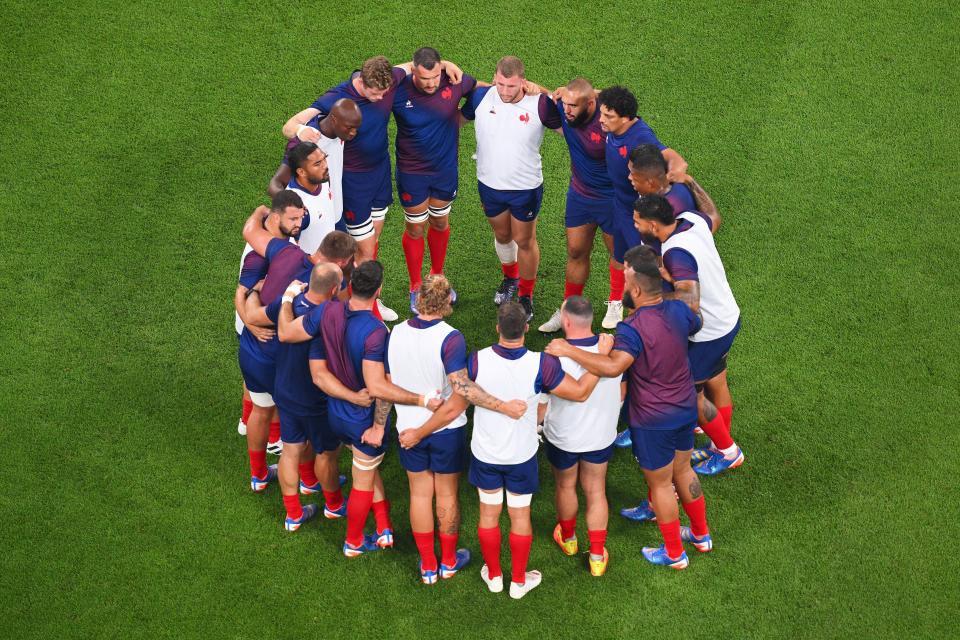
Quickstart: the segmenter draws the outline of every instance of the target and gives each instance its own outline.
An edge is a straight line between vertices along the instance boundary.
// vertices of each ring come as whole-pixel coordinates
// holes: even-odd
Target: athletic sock
[[[584,288],[584,284],[575,284],[565,280],[564,295],[564,300],[572,296],[582,296]]]
[[[502,271],[505,278],[514,279],[519,279],[519,269],[518,262],[514,262],[509,264],[501,264]]]
[[[512,582],[517,583],[521,585],[525,584],[525,575],[530,552],[532,544],[532,535],[519,535],[511,532],[509,536],[509,542],[511,550],[512,578]]]
[[[380,533],[387,529],[392,529],[389,514],[390,502],[385,499],[378,502],[372,502],[372,508],[375,519],[377,532]]]
[[[739,454],[739,448],[735,443],[732,445],[724,449],[720,449],[720,453],[728,460],[734,460]]]
[[[568,520],[558,520],[561,530],[561,536],[564,541],[574,538],[576,534],[576,517]]]
[[[271,422],[269,426],[268,443],[273,444],[280,440],[280,424],[279,420]]]
[[[591,555],[598,556],[602,556],[604,551],[605,543],[607,536],[607,532],[606,528],[601,530],[588,530],[588,537],[590,545],[589,552]]]
[[[446,566],[451,567],[455,566],[457,561],[457,548],[459,533],[451,534],[440,533],[441,561]]]
[[[616,269],[611,265],[609,266],[610,284],[610,292],[609,301],[618,301],[622,300],[625,286],[625,278],[624,271]]]
[[[518,296],[523,297],[532,297],[536,283],[536,278],[530,279],[519,278],[519,287]]]
[[[431,267],[430,274],[442,274],[444,269],[445,260],[450,236],[450,225],[447,228],[441,231],[429,228],[427,234],[427,241],[430,252]]]
[[[734,444],[723,418],[719,412],[710,422],[700,425],[705,434],[711,439],[717,448],[723,450],[727,449]]]
[[[495,578],[502,575],[500,560],[501,534],[499,527],[485,528],[478,527],[477,533],[483,559],[488,568],[488,577]]]
[[[288,518],[296,520],[302,517],[303,511],[299,495],[297,494],[293,494],[291,495],[283,495],[282,498]]]
[[[343,496],[340,488],[338,487],[334,492],[323,490],[323,494],[325,499],[326,508],[332,511],[335,511],[341,507],[343,503]]]
[[[658,523],[662,535],[664,539],[665,549],[670,559],[675,560],[679,558],[683,552],[683,547],[680,535],[680,521],[678,519],[668,523]]]
[[[410,283],[410,291],[414,291],[420,286],[422,279],[422,273],[425,245],[423,237],[416,239],[410,237],[405,230],[402,234],[402,246]]]
[[[304,462],[299,463],[299,472],[300,478],[305,485],[314,486],[319,483],[319,481],[315,473],[314,461]]]
[[[244,398],[243,400],[242,417],[242,423],[246,424],[252,411],[254,406],[252,400]]]
[[[683,508],[690,520],[692,534],[698,538],[708,534],[709,530],[706,518],[705,498],[702,494],[699,498],[688,503],[682,503]]]
[[[248,449],[249,460],[250,462],[251,476],[261,480],[266,478],[268,475],[268,469],[266,463],[266,450],[252,450]]]
[[[346,542],[352,546],[357,547],[363,543],[363,531],[371,506],[373,499],[373,490],[365,491],[354,489],[351,493],[347,509],[347,525]]]
[[[379,248],[379,240],[376,240],[375,242],[373,256],[374,261],[378,258]]]
[[[413,532],[415,543],[421,558],[421,569],[427,571],[437,571],[438,567],[434,544],[434,531],[421,533]]]
[[[381,313],[380,313],[378,301],[375,301],[371,310],[373,316],[382,322],[383,320]]]
[[[728,432],[732,431],[731,430],[731,421],[732,417],[733,405],[723,406],[724,407],[716,406],[719,413],[723,418]]]

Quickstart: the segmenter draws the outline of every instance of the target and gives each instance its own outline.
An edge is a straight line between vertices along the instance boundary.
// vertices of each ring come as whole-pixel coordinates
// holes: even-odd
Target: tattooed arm
[[[722,220],[716,205],[709,194],[702,188],[692,176],[687,175],[684,183],[690,190],[693,195],[699,211],[711,219],[711,233],[716,234],[721,224]]]
[[[489,394],[468,377],[466,369],[461,369],[447,375],[455,392],[476,406],[501,413],[515,419],[519,419],[526,411],[526,402],[522,400],[513,400],[505,402]]]
[[[680,280],[672,283],[675,290],[672,292],[662,294],[664,299],[675,299],[680,300],[687,304],[694,313],[699,313],[700,295],[700,285],[698,281],[692,280]]]

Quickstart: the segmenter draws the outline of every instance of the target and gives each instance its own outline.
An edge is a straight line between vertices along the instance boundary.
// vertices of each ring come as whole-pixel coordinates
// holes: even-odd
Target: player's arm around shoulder
[[[613,338],[607,334],[600,334],[598,353],[589,352],[569,344],[565,339],[555,339],[548,344],[545,350],[546,353],[557,357],[568,357],[595,376],[604,377],[616,377],[622,375],[630,366],[635,358],[630,352],[618,348]]]
[[[690,190],[693,195],[694,199],[699,211],[705,215],[710,219],[710,224],[712,234],[716,234],[722,222],[722,218],[715,203],[711,197],[693,177],[687,174],[683,182]]]
[[[515,420],[520,418],[526,413],[527,405],[525,401],[517,399],[504,401],[491,395],[469,377],[467,368],[449,373],[448,378],[456,395],[460,396],[466,401],[476,406],[503,414]]]

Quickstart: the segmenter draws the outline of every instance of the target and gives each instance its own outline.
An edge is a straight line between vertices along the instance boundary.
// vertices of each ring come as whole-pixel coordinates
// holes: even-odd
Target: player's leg
[[[571,556],[576,554],[578,549],[576,534],[576,520],[578,511],[577,482],[579,466],[577,456],[563,451],[547,441],[545,446],[546,453],[552,469],[555,480],[555,504],[557,515],[557,523],[553,532],[553,538],[565,554]]]
[[[732,415],[733,403],[727,380],[727,372],[725,368],[721,373],[708,380],[704,384],[705,396],[716,406],[718,411],[724,419],[724,420],[729,431]]]
[[[567,259],[565,273],[564,300],[575,295],[582,295],[584,287],[589,275],[590,257],[597,227],[593,222],[575,226],[566,226]],[[561,328],[560,311],[559,306],[550,318],[539,327],[539,331],[546,333],[558,332]],[[570,218],[568,213],[567,219],[569,224]]]
[[[709,457],[693,466],[696,472],[705,475],[715,475],[739,466],[743,463],[744,455],[742,451],[732,438],[724,418],[713,403],[705,397],[702,383],[698,383],[698,424],[705,434],[711,439],[713,451]]]
[[[266,448],[267,453],[274,455],[279,455],[282,450],[282,443],[280,431],[279,411],[274,407],[269,424],[268,437]]]
[[[425,199],[421,204],[404,208],[405,216],[405,229],[402,235],[402,245],[409,281],[410,305],[411,312],[416,313],[415,304],[415,295],[422,281],[422,271],[425,249],[425,243],[424,236],[429,216],[428,203]]]
[[[494,234],[495,249],[502,268],[503,278],[494,295],[494,302],[498,305],[511,300],[517,294],[519,282],[518,247],[512,236],[511,214],[509,210],[505,210],[495,215],[488,215],[487,219]]]
[[[527,313],[527,321],[531,320],[534,313],[532,298],[534,292],[540,257],[540,253],[536,235],[536,220],[529,222],[523,222],[511,216],[511,234],[518,247],[519,281],[518,300],[524,307]]]
[[[457,549],[461,522],[458,495],[460,472],[455,473],[434,473],[436,504],[436,513],[439,529],[439,534],[441,550],[441,560],[440,573],[442,578],[447,579],[451,578],[470,561],[470,552],[466,549]]]
[[[373,224],[375,241],[373,247],[373,260],[378,258],[379,242],[385,223],[385,219],[390,206],[393,202],[391,174],[391,164],[388,158],[375,173],[370,182],[371,192],[371,208],[370,217]],[[375,307],[375,315],[381,319],[390,322],[398,320],[398,314],[392,309],[388,307],[378,297]]]
[[[591,573],[596,576],[602,575],[605,571],[609,556],[605,547],[607,532],[609,513],[606,491],[606,478],[608,462],[596,463],[581,459],[579,466],[579,480],[585,496],[586,506],[585,519],[588,531],[590,562]]]
[[[501,537],[499,521],[503,506],[504,495],[503,486],[503,476],[498,466],[484,462],[471,455],[469,471],[469,482],[478,489],[479,505],[479,516],[477,528],[478,539],[484,563],[479,573],[491,592],[499,592],[503,590],[503,580],[500,559]]]
[[[275,477],[276,471],[275,465],[267,466],[266,461],[266,449],[270,422],[273,414],[273,400],[269,393],[250,392],[254,406],[247,423],[247,442],[251,476],[251,489],[258,492],[264,490]]]
[[[688,560],[683,548],[680,532],[679,512],[673,486],[673,469],[677,440],[676,433],[672,430],[634,429],[632,434],[634,452],[639,462],[649,489],[650,503],[656,516],[659,528],[664,539],[664,545],[658,548],[644,547],[642,551],[643,556],[652,563],[665,565],[677,569],[682,569],[687,566]]]
[[[527,567],[532,541],[532,525],[530,516],[532,497],[539,487],[537,455],[525,462],[505,467],[505,476],[506,502],[511,523],[510,538],[512,572],[510,590],[511,597],[517,599],[522,597],[528,592],[539,585],[542,579],[540,572],[535,570],[528,571]]]
[[[624,265],[614,259],[614,235],[602,227],[602,239],[609,255],[608,267],[610,288],[607,304],[607,310],[602,324],[603,328],[612,329],[623,319],[624,313],[622,300],[625,286]]]
[[[253,404],[249,392],[245,383],[243,384],[242,405],[242,417],[238,424],[237,429],[239,435],[244,436],[246,435],[248,419],[253,409]]]
[[[393,548],[394,541],[390,516],[390,503],[386,496],[384,483],[379,468],[377,468],[374,475],[373,496],[373,501],[371,505],[375,520],[377,544],[380,548]]]
[[[427,241],[430,250],[431,266],[430,273],[434,275],[443,274],[450,235],[449,215],[452,209],[453,201],[431,197],[429,203],[429,211]]]
[[[428,469],[417,472],[407,471],[410,489],[410,503],[409,512],[412,534],[420,556],[420,571],[422,581],[426,584],[434,584],[438,578],[438,564],[435,550],[433,509],[434,489],[434,473]]]
[[[684,446],[689,445],[688,449],[676,451],[673,473],[673,482],[685,512],[690,520],[690,527],[681,527],[681,540],[692,542],[698,551],[707,552],[712,549],[712,540],[707,522],[705,499],[699,479],[690,464],[693,442],[692,427],[688,442],[683,443]]]

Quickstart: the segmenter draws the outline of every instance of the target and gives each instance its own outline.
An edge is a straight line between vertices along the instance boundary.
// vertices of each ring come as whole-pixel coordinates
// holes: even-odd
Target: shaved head
[[[566,88],[572,93],[575,93],[579,95],[592,95],[594,92],[594,87],[589,81],[581,77],[576,77],[568,83]]]
[[[327,118],[321,121],[320,126],[321,130],[330,137],[337,137],[346,142],[351,140],[356,136],[362,121],[362,114],[357,104],[349,98],[341,98],[334,103]]]
[[[319,263],[312,269],[309,285],[309,289],[316,294],[325,295],[329,293],[335,288],[339,288],[343,278],[341,269],[337,265],[330,263]]]

